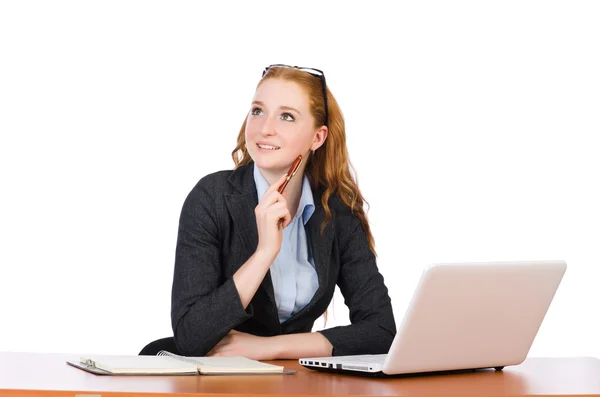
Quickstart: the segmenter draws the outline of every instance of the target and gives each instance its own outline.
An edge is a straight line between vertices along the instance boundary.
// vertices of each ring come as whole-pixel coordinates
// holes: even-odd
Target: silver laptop
[[[530,261],[524,262],[450,263],[429,265],[423,273],[388,353],[380,355],[367,355],[301,358],[298,362],[305,367],[317,370],[379,376],[462,371],[492,368],[499,370],[507,366],[520,364],[526,358],[567,267],[565,261]]]

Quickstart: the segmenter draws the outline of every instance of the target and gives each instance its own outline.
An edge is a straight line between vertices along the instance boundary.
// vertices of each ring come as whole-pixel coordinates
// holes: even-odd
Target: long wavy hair
[[[323,145],[308,157],[305,171],[313,191],[323,190],[321,201],[326,215],[320,231],[322,231],[331,218],[331,213],[328,203],[330,197],[335,194],[352,212],[359,220],[367,237],[370,249],[376,255],[374,240],[364,208],[368,203],[364,198],[359,189],[356,177],[356,173],[350,161],[346,144],[345,121],[340,108],[331,91],[327,87],[328,121],[328,134]],[[315,129],[325,124],[325,105],[321,80],[316,76],[294,68],[284,67],[271,67],[257,84],[257,88],[268,79],[279,79],[294,82],[304,89],[308,96],[310,109],[315,122]],[[253,161],[247,150],[245,144],[246,118],[240,129],[237,140],[237,145],[231,154],[235,165],[234,169]]]

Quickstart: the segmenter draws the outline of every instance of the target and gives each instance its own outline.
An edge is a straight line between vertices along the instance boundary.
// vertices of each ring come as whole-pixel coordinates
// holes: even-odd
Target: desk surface
[[[64,361],[79,358],[75,355],[0,352],[0,397],[33,395],[54,396],[130,396],[134,394],[175,395],[228,396],[240,395],[265,396],[329,396],[333,395],[372,396],[396,395],[413,396],[517,396],[541,395],[568,396],[574,395],[600,396],[600,360],[595,358],[529,358],[523,364],[506,368],[502,371],[486,370],[470,373],[408,377],[388,379],[374,379],[345,375],[321,373],[306,369],[298,365],[296,361],[276,361],[280,365],[299,371],[293,375],[237,376],[100,376],[91,374],[69,366]]]

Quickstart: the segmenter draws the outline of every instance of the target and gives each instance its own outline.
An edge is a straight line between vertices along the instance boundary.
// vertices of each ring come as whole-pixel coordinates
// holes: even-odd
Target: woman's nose
[[[266,117],[264,122],[262,126],[261,127],[261,134],[265,136],[268,136],[276,134],[276,127],[275,118],[273,117],[267,116],[269,117]]]

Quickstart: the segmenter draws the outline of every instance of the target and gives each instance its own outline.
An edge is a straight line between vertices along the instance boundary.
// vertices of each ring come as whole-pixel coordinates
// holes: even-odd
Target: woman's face
[[[294,82],[272,78],[266,80],[257,88],[250,111],[246,120],[245,139],[248,152],[259,168],[280,175],[284,174],[300,153],[305,159],[311,150],[315,150],[322,145],[326,136],[326,128],[314,128],[315,122],[309,108],[308,96],[302,88]]]

